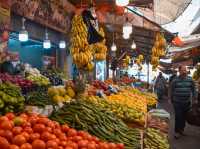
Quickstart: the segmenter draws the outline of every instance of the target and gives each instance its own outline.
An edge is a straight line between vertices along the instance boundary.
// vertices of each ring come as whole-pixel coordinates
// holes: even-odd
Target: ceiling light
[[[24,42],[28,41],[28,32],[26,31],[24,23],[25,23],[25,18],[22,18],[22,29],[19,33],[19,38],[18,36],[19,40],[19,41]]]
[[[48,38],[48,33],[46,28],[45,33],[45,39],[43,43],[43,48],[46,49],[50,49],[51,47],[51,42]]]
[[[128,19],[127,17],[126,22],[123,26],[123,34],[131,34],[133,30],[132,24],[129,22],[128,23]]]
[[[136,49],[136,44],[133,40],[133,42],[131,46],[132,49]]]
[[[121,6],[123,7],[128,5],[129,4],[129,0],[116,0],[115,3],[116,1],[116,5]]]
[[[115,52],[117,49],[116,45],[113,41],[113,43],[111,47],[111,51]]]
[[[66,42],[64,41],[60,41],[59,46],[60,49],[65,49],[66,47]]]
[[[123,34],[123,38],[125,39],[129,39],[130,38],[130,34]]]

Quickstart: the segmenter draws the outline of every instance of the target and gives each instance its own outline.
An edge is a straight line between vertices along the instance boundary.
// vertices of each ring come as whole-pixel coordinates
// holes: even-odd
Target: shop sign
[[[11,7],[11,11],[19,15],[36,22],[53,29],[57,31],[65,33],[69,31],[70,25],[70,19],[69,15],[65,9],[64,8],[61,0],[51,0],[53,1],[45,0],[12,0]]]

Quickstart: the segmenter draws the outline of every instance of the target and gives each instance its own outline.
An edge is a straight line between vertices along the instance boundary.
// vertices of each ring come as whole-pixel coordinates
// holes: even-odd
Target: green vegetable
[[[0,108],[3,108],[4,107],[4,103],[1,99],[0,101]]]

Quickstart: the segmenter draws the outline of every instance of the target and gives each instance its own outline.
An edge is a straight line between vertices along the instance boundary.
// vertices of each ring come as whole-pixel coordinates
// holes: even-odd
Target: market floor
[[[186,132],[187,136],[182,137],[179,139],[178,140],[174,139],[174,114],[172,106],[168,104],[167,100],[165,100],[162,104],[161,102],[161,107],[168,111],[171,115],[170,124],[170,129],[169,138],[171,146],[171,149],[200,149],[200,127],[190,126],[192,125],[187,124],[187,125],[185,129],[185,134]]]

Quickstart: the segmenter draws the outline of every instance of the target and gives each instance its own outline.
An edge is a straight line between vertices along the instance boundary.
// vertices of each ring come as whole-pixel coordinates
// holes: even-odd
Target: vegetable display
[[[40,86],[46,86],[50,84],[49,79],[46,77],[42,75],[35,75],[32,74],[28,75],[27,79],[31,81],[37,85]]]
[[[144,145],[144,149],[168,149],[170,148],[168,140],[166,135],[162,133],[158,130],[152,128],[148,128],[145,134]]]
[[[21,88],[23,93],[25,93],[31,90],[33,86],[33,85],[32,81],[26,79],[19,75],[10,75],[6,73],[0,73],[0,79],[4,82],[10,82],[20,87]]]
[[[23,110],[24,108],[24,102],[25,100],[21,93],[21,91],[19,87],[14,85],[10,83],[3,83],[1,84],[0,85],[0,110],[2,113],[13,112],[19,112]]]
[[[0,116],[0,148],[3,149],[86,149],[84,148],[91,149],[97,149],[95,148],[104,149],[108,148],[111,149],[124,149],[124,145],[122,144],[109,143],[101,140],[95,137],[84,131],[78,131],[72,128],[67,125],[60,125],[56,122],[51,120],[46,117],[33,114],[32,115],[22,114],[16,117],[13,113],[9,113],[4,116]]]
[[[116,116],[104,109],[99,107],[92,103],[88,101],[80,100],[76,101],[74,101],[65,105],[65,106],[57,111],[54,111],[50,117],[51,119],[59,122],[62,124],[68,124],[74,128],[87,131],[103,140],[109,141],[117,143],[122,143],[124,144],[126,149],[139,149],[140,147],[140,131],[137,129],[132,129],[127,127],[120,119],[116,118]]]

